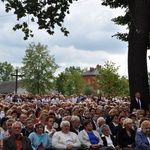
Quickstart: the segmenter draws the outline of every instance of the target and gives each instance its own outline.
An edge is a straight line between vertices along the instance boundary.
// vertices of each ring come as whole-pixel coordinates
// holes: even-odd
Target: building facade
[[[95,84],[95,80],[96,76],[100,75],[99,74],[99,71],[98,70],[102,67],[99,65],[98,64],[95,68],[91,67],[90,68],[88,71],[84,72],[81,74],[82,78],[86,81],[87,85],[88,85],[93,88],[93,89],[97,91],[98,89],[97,85]]]

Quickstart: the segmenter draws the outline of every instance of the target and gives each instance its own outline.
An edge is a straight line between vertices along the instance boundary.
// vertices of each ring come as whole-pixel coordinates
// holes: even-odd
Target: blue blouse
[[[87,133],[89,137],[91,145],[92,144],[98,144],[99,141],[98,140],[94,134],[93,132],[87,132]]]

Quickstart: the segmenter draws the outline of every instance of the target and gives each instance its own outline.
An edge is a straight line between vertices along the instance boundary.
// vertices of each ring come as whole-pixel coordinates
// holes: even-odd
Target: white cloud
[[[101,6],[101,2],[97,0],[84,0],[82,1],[78,1],[71,5],[70,10],[70,14],[66,16],[65,20],[64,25],[70,32],[70,36],[66,37],[60,32],[58,27],[56,27],[55,34],[54,36],[50,36],[45,30],[37,30],[37,25],[29,23],[34,32],[34,38],[29,38],[29,41],[24,41],[23,38],[24,34],[20,31],[13,32],[12,27],[17,22],[15,16],[4,13],[4,10],[0,10],[1,15],[0,16],[1,21],[0,24],[1,28],[0,45],[0,61],[7,61],[15,66],[21,66],[22,58],[24,57],[26,48],[33,40],[35,43],[39,42],[44,45],[48,45],[48,49],[50,50],[50,54],[55,55],[56,63],[62,67],[57,70],[56,74],[60,73],[60,71],[64,71],[65,67],[76,66],[80,66],[81,68],[85,68],[94,67],[98,64],[103,65],[107,60],[111,60],[116,63],[116,66],[120,66],[119,73],[121,75],[127,75],[127,43],[123,42],[111,37],[113,35],[117,32],[124,32],[126,27],[121,27],[111,22],[111,19],[123,13],[123,10],[117,9],[112,10],[107,7]]]

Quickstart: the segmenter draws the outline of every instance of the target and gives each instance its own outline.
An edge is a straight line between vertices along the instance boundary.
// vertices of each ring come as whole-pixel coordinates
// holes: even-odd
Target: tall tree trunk
[[[140,92],[143,99],[147,109],[147,107],[150,102],[149,90],[148,81],[147,61],[147,49],[149,36],[150,20],[149,9],[150,11],[150,0],[129,0],[129,8],[131,16],[132,22],[130,27],[129,38],[128,60],[128,67],[129,79],[130,93],[131,99],[132,101],[135,97],[135,93],[137,92]]]

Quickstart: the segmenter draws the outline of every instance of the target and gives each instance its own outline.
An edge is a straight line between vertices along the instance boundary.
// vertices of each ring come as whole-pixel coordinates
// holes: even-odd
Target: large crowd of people
[[[150,109],[145,109],[143,101],[140,98],[140,94],[138,91],[135,95],[135,102],[131,101],[129,97],[121,97],[113,96],[115,97],[98,96],[92,95],[88,96],[80,94],[79,96],[75,94],[70,96],[55,94],[39,96],[40,95],[24,94],[19,95],[10,93],[11,94],[0,94],[0,150],[150,150]]]

